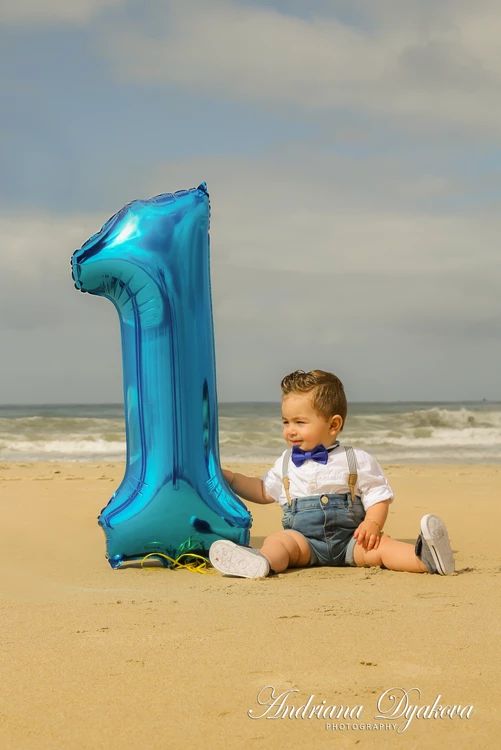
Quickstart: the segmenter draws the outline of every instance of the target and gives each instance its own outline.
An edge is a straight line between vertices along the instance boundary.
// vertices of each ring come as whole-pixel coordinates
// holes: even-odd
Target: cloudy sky
[[[427,400],[500,399],[501,230],[501,8],[497,0],[276,0],[0,0],[1,119],[0,126],[0,403],[88,402],[121,401],[122,389],[118,318],[111,302],[75,291],[68,266],[71,254],[126,202],[207,182],[211,197],[211,266],[219,400],[278,400],[280,377],[294,369],[328,368],[342,377],[350,400]]]

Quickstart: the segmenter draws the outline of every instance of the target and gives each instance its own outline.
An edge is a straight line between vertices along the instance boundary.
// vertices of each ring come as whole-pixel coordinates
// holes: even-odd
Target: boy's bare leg
[[[416,556],[414,545],[396,540],[384,534],[383,533],[377,548],[370,550],[365,550],[362,545],[356,544],[353,551],[354,555],[354,561],[357,566],[379,566],[383,565],[390,570],[412,572],[418,573],[427,571],[425,564]]]
[[[305,537],[301,533],[291,530],[284,530],[275,532],[266,537],[260,551],[269,561],[271,569],[278,573],[282,572],[290,567],[303,567],[308,565],[311,557],[311,552],[309,544]]]

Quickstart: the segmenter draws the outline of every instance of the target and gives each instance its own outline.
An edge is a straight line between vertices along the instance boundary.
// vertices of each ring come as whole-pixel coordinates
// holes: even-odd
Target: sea
[[[341,443],[350,444],[368,451],[382,463],[408,464],[413,463],[499,463],[501,456],[501,402],[485,401],[477,402],[354,402],[350,404],[345,428],[340,436]],[[126,451],[123,404],[46,404],[42,405],[0,405],[0,461],[70,461],[74,462],[125,461]],[[286,447],[282,435],[280,402],[235,402],[218,404],[219,447],[221,463],[236,462],[271,464]]]

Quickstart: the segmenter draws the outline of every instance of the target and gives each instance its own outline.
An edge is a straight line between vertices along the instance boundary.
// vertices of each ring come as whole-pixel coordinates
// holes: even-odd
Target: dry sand
[[[397,496],[386,525],[387,534],[413,543],[422,513],[434,512],[446,519],[456,557],[457,574],[449,577],[400,573],[377,569],[323,568],[290,571],[264,580],[225,578],[213,571],[206,575],[160,568],[111,570],[104,556],[104,538],[95,518],[122,478],[123,466],[116,464],[1,464],[0,475],[2,601],[1,606],[1,651],[0,746],[4,750],[130,748],[154,750],[217,748],[425,747],[494,748],[499,746],[500,593],[501,468],[493,466],[385,466]],[[325,726],[344,723],[316,718],[250,719],[247,712],[263,713],[256,696],[267,684],[280,693],[295,687],[287,704],[301,707],[313,694],[312,705],[364,706],[361,714],[334,731]],[[474,706],[471,718],[415,718],[403,733],[403,718],[376,719],[378,696],[391,688],[412,691],[408,704],[424,706],[435,702]],[[281,525],[279,507],[248,504],[254,516],[253,545]],[[260,477],[267,466],[229,464],[229,468]],[[374,729],[374,724],[394,724],[398,729]],[[369,723],[371,730],[353,727]]]

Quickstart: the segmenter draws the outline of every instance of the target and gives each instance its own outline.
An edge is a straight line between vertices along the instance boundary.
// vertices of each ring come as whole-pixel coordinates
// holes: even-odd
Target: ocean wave
[[[433,408],[431,409],[411,412],[407,415],[402,415],[402,420],[408,419],[411,425],[415,427],[429,427],[440,428],[445,427],[454,430],[462,430],[474,427],[501,427],[501,412],[474,412],[465,408],[454,410],[439,408]]]
[[[100,439],[88,440],[82,439],[72,440],[66,439],[64,440],[46,440],[28,441],[24,440],[10,441],[0,440],[0,460],[35,457],[40,459],[51,458],[80,457],[84,458],[95,457],[124,458],[126,453],[126,441],[108,441]]]
[[[421,408],[415,403],[386,404],[355,405],[349,415],[346,429],[338,436],[342,443],[364,448],[381,461],[498,461],[501,453],[501,405],[465,403],[461,405],[435,404]],[[56,412],[40,414],[20,413],[0,407],[0,460],[73,460],[106,459],[122,460],[126,457],[125,422],[118,408],[110,409],[101,417],[97,416],[101,407],[94,405],[92,414],[79,412],[80,407],[65,407],[66,413],[62,416]],[[272,464],[285,448],[280,420],[280,408],[273,404],[265,405],[225,405],[225,415],[219,415],[219,448],[222,461],[254,462]]]
[[[371,446],[383,446],[424,447],[437,447],[441,448],[452,447],[471,447],[488,446],[493,448],[501,445],[501,432],[493,429],[466,429],[459,431],[440,429],[435,430],[429,434],[417,434],[413,432],[401,435],[395,434],[375,433],[364,436],[364,443]]]
[[[440,407],[425,409],[420,409],[393,414],[381,413],[348,416],[347,424],[351,427],[359,428],[364,424],[378,427],[392,423],[405,429],[410,428],[424,428],[428,427],[435,428],[445,427],[455,430],[460,430],[471,427],[490,427],[501,428],[501,411],[497,410],[487,411],[474,411],[466,408],[450,409]]]

